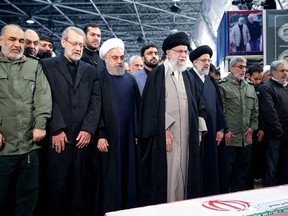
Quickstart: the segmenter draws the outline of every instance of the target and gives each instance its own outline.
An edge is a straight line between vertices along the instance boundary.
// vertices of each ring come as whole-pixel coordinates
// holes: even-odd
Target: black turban
[[[212,57],[213,53],[212,49],[208,46],[206,45],[202,45],[204,46],[200,46],[195,49],[192,51],[191,52],[189,56],[191,62],[192,62],[196,59],[197,59],[204,54],[209,54],[210,58]]]
[[[190,41],[187,34],[183,32],[176,32],[178,33],[171,34],[164,40],[162,45],[162,49],[166,54],[166,50],[169,50],[173,48],[174,47],[181,45],[186,45],[188,48],[189,51],[190,47]]]

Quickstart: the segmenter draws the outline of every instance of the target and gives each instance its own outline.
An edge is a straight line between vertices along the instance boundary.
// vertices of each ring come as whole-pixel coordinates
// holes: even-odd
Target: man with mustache
[[[223,113],[221,97],[220,92],[216,83],[213,77],[208,76],[209,72],[210,64],[213,53],[212,49],[208,45],[204,45],[198,47],[190,53],[189,57],[194,67],[190,70],[196,81],[199,90],[203,96],[206,109],[207,116],[206,120],[208,132],[203,137],[201,145],[202,155],[203,185],[203,195],[205,196],[212,195],[220,193],[220,179],[218,165],[218,159],[217,148],[220,144],[223,138],[224,134],[224,130],[226,126],[225,118]]]
[[[51,87],[53,104],[52,111],[52,117],[48,124],[49,146],[47,154],[48,158],[47,176],[48,188],[47,194],[48,196],[47,208],[48,215],[61,216],[75,215],[88,216],[88,182],[90,175],[91,152],[92,142],[100,119],[101,105],[100,85],[99,83],[98,74],[93,66],[81,60],[84,45],[85,35],[81,29],[74,27],[67,27],[62,34],[61,44],[64,49],[64,54],[54,58],[47,58],[42,60],[43,68]]]
[[[33,56],[37,56],[39,49],[40,46],[39,41],[40,40],[38,35],[37,32],[31,29],[27,29],[24,33],[25,39],[25,49],[24,53],[27,57],[28,55]]]
[[[288,183],[288,171],[287,167],[288,147],[287,143],[288,143],[288,95],[287,86],[288,67],[287,63],[283,60],[272,61],[270,69],[272,76],[269,80],[264,83],[260,89],[260,104],[261,110],[263,114],[263,118],[265,125],[265,137],[267,141],[266,154],[266,164],[264,182],[264,186],[273,186]]]
[[[37,60],[23,55],[25,43],[24,32],[19,26],[11,24],[3,27],[1,31],[0,44],[1,48],[0,57],[0,96],[1,100],[0,107],[1,118],[0,129],[0,210],[1,214],[6,215],[5,212],[10,210],[9,205],[15,206],[13,213],[7,215],[28,216],[32,216],[37,202],[38,192],[39,158],[39,150],[42,146],[38,143],[46,136],[46,125],[47,121],[51,116],[52,103],[50,89],[48,82],[43,72],[40,62]],[[13,204],[9,203],[4,206],[4,200],[12,190],[13,195],[9,194],[13,197]]]
[[[154,67],[158,66],[159,60],[159,53],[157,48],[156,45],[152,44],[149,44],[141,48],[141,57],[144,64],[144,68],[141,70],[132,74],[136,79],[139,89],[141,96],[143,91],[147,78]]]
[[[140,56],[136,55],[131,57],[129,62],[130,68],[130,73],[134,73],[139,71],[143,69],[144,65],[142,60]]]
[[[86,62],[97,67],[97,70],[100,72],[105,69],[104,63],[102,59],[99,56],[99,49],[101,41],[101,31],[99,26],[94,24],[89,24],[85,26],[83,30],[85,33],[85,42],[84,46],[83,55],[81,59]]]
[[[163,64],[154,68],[148,77],[142,96],[140,119],[140,138],[138,146],[139,150],[139,161],[140,197],[141,205],[148,205],[176,201],[202,196],[200,161],[200,142],[202,131],[206,131],[205,116],[205,109],[203,106],[200,93],[197,88],[194,77],[187,70],[188,53],[190,48],[190,40],[187,34],[182,32],[169,35],[164,41],[162,47],[163,52],[167,54],[167,58]]]
[[[252,82],[244,80],[247,67],[247,60],[241,56],[236,56],[231,58],[229,65],[230,74],[218,82],[223,104],[223,109],[228,128],[225,132],[225,139],[227,154],[229,185],[230,192],[241,191],[247,189],[247,180],[249,175],[251,160],[251,148],[253,132],[258,129],[258,99]]]
[[[38,58],[42,59],[52,57],[53,51],[53,44],[54,46],[53,42],[52,38],[51,38],[47,36],[41,36],[40,39],[40,43],[39,50],[37,56]]]
[[[100,72],[103,104],[101,119],[101,124],[98,131],[99,139],[97,144],[98,152],[96,164],[99,168],[98,186],[96,192],[94,193],[97,198],[93,206],[95,211],[92,215],[104,215],[106,212],[129,208],[136,207],[138,203],[137,182],[137,172],[136,147],[138,131],[138,112],[140,96],[137,84],[134,78],[131,74],[124,71],[124,44],[122,40],[117,38],[112,38],[104,42],[100,49],[100,56],[105,62],[107,70]]]

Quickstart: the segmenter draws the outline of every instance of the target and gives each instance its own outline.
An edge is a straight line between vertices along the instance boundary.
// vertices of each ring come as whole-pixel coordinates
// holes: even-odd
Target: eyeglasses
[[[75,48],[75,47],[79,46],[81,49],[85,46],[84,45],[83,43],[73,42],[72,42],[68,40],[66,40],[70,45],[71,43],[71,46]]]
[[[178,50],[170,49],[172,50],[178,54],[180,55],[183,54],[187,54],[190,52],[187,50]]]
[[[210,59],[196,59],[199,60],[204,63],[206,62],[211,63],[213,61]]]
[[[238,66],[234,66],[232,67],[236,67],[240,69],[241,70],[245,69],[246,70],[247,70],[247,66],[245,65],[240,65]]]

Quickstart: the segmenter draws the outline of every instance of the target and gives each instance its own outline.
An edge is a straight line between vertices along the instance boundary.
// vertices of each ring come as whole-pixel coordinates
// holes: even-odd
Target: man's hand
[[[166,151],[168,152],[172,151],[172,146],[174,138],[170,130],[168,128],[166,131]]]
[[[235,137],[235,135],[230,131],[226,133],[225,136],[225,141],[226,145],[230,145],[233,137]]]
[[[0,152],[2,150],[6,142],[5,138],[1,132],[0,134]]]
[[[202,141],[202,132],[200,130],[198,133],[199,143],[199,147]]]
[[[108,146],[109,146],[108,142],[106,138],[100,138],[98,141],[97,145],[97,149],[101,152],[108,152]]]
[[[248,129],[245,134],[245,140],[247,143],[251,143],[252,142],[252,138],[254,130],[253,128],[248,128]]]
[[[264,131],[260,130],[259,130],[257,134],[257,141],[260,142],[261,142],[264,136]]]
[[[217,145],[219,145],[221,142],[224,136],[224,132],[221,130],[219,131],[217,131],[216,136]]]
[[[77,148],[82,148],[87,146],[90,142],[91,138],[91,134],[88,132],[84,131],[80,131],[76,139],[76,141],[78,141],[76,145]]]
[[[62,153],[60,152],[65,150],[65,145],[68,141],[67,137],[65,133],[66,132],[61,132],[60,134],[53,136],[52,137],[52,148],[54,148],[57,153]]]
[[[34,128],[33,131],[33,142],[38,142],[42,140],[46,135],[46,130],[43,130]]]

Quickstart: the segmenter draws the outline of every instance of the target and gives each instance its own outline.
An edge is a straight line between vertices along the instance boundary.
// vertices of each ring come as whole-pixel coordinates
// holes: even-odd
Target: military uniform
[[[227,77],[219,81],[219,87],[223,103],[223,108],[225,117],[227,121],[228,127],[233,134],[231,145],[227,146],[228,170],[230,178],[231,183],[230,188],[231,191],[237,191],[245,189],[245,182],[248,177],[246,174],[248,175],[251,161],[250,157],[251,153],[251,143],[247,143],[245,140],[247,128],[253,128],[255,131],[258,127],[258,101],[253,84],[249,81],[243,80],[239,81],[233,78],[230,73]]]
[[[40,62],[36,59],[24,56],[20,59],[11,62],[5,58],[0,51],[0,131],[5,138],[6,142],[0,151],[0,206],[3,205],[4,199],[8,192],[9,184],[12,180],[12,177],[16,175],[16,207],[16,216],[23,215],[27,216],[32,215],[37,202],[39,165],[38,150],[41,146],[31,140],[34,138],[32,132],[34,128],[45,130],[47,120],[51,115],[52,104],[50,87],[42,69]]]
[[[245,80],[238,82],[230,74],[226,77],[219,81],[219,88],[221,93],[223,104],[224,113],[226,118],[229,130],[232,131],[235,137],[232,140],[231,146],[235,146],[242,147],[252,143],[245,143],[245,133],[248,128],[253,128],[255,131],[258,127],[258,101],[254,86],[251,81]]]

